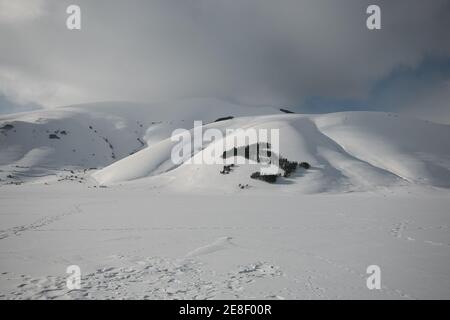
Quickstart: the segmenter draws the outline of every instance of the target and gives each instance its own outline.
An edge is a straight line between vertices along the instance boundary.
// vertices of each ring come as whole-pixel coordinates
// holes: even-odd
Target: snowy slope
[[[173,164],[170,157],[172,148],[179,142],[166,139],[95,173],[94,177],[99,183],[106,184],[142,178],[152,176],[143,183],[166,185],[170,190],[208,192],[214,191],[235,192],[239,184],[248,184],[258,190],[265,189],[283,192],[300,192],[310,193],[330,191],[362,191],[414,183],[428,186],[443,187],[450,187],[450,143],[441,137],[450,137],[450,127],[384,113],[352,112],[321,115],[274,115],[254,117],[244,117],[205,126],[204,130],[213,127],[224,132],[225,128],[255,128],[280,129],[280,154],[291,160],[309,162],[312,166],[311,170],[298,169],[294,176],[280,179],[278,184],[272,185],[250,179],[250,173],[260,170],[257,164],[238,165],[231,174],[224,176],[219,174],[223,165],[208,165],[184,164],[180,166]],[[214,147],[214,143],[224,143],[220,141],[205,145],[203,151],[193,155],[193,159],[200,158]]]
[[[450,299],[450,250],[449,213],[450,199],[448,189],[413,194],[385,193],[359,193],[282,196],[274,192],[270,195],[242,196],[223,196],[160,194],[159,190],[130,184],[102,189],[89,189],[80,184],[48,185],[29,185],[2,187],[0,194],[0,262],[0,299]],[[374,264],[381,267],[382,290],[370,290],[366,287],[367,267]],[[79,265],[82,273],[81,290],[69,290],[66,286],[68,265]]]
[[[195,120],[201,120],[205,123],[211,122],[221,117],[265,114],[277,112],[271,108],[243,107],[212,99],[192,99],[151,105],[121,102],[108,102],[71,106],[5,116],[0,117],[0,174],[0,182],[25,182],[36,177],[43,177],[64,170],[83,170],[91,168],[101,168],[130,155],[169,136],[174,129],[190,124]]]
[[[348,112],[335,116],[317,117],[316,123],[319,129],[326,135],[341,145],[347,153],[372,165],[391,172],[410,182],[441,187],[450,187],[450,127],[448,126],[396,115],[370,112],[364,112],[352,113]]]
[[[118,102],[81,105],[0,117],[0,184],[19,183],[33,181],[48,182],[48,176],[55,175],[62,180],[60,172],[70,171],[69,180],[105,185],[137,180],[149,186],[157,186],[170,192],[177,191],[183,192],[230,193],[240,192],[238,184],[247,186],[245,192],[274,191],[285,193],[305,193],[367,191],[414,184],[425,186],[450,188],[450,144],[445,137],[450,137],[450,126],[442,125],[391,114],[370,112],[349,112],[319,115],[286,114],[275,108],[245,107],[218,100],[208,99],[193,99],[150,105],[144,105]],[[310,170],[298,169],[290,178],[281,178],[273,185],[249,178],[252,173],[260,170],[260,165],[255,163],[237,165],[228,176],[219,174],[224,165],[174,164],[170,153],[179,142],[170,139],[173,130],[181,128],[192,130],[195,121],[203,121],[203,132],[211,127],[224,133],[228,129],[280,129],[280,154],[292,161],[305,161],[313,165]],[[201,159],[224,141],[205,142],[201,151],[193,153],[184,160]],[[234,118],[218,122],[214,120],[230,116]]]
[[[450,295],[450,241],[449,190],[450,127],[385,113],[353,112],[318,115],[284,114],[269,108],[247,108],[213,100],[193,100],[149,106],[119,103],[106,103],[19,114],[0,118],[0,299],[448,299]],[[280,153],[292,161],[308,161],[312,166],[309,170],[299,169],[289,178],[280,178],[276,184],[251,179],[250,174],[260,169],[258,164],[236,165],[227,176],[219,173],[223,165],[189,164],[174,165],[169,157],[174,143],[169,138],[174,128],[192,129],[193,120],[203,120],[205,128],[271,128],[280,129]],[[67,266],[79,265],[82,275],[81,290],[71,290],[66,287]],[[381,290],[369,290],[366,285],[369,265],[379,265],[382,271]],[[204,149],[186,158],[198,159],[215,147],[217,142],[203,145]],[[236,116],[230,120],[214,122],[219,117]],[[56,134],[60,139],[49,139],[50,134]],[[92,166],[100,169],[84,171]]]

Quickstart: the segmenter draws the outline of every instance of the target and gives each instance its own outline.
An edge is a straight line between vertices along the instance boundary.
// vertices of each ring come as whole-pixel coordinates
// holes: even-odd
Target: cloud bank
[[[301,106],[309,97],[347,101],[361,101],[362,109],[372,107],[368,100],[379,85],[400,69],[414,70],[421,67],[427,59],[450,60],[450,0],[423,1],[419,0],[377,1],[353,0],[244,0],[238,1],[212,0],[136,0],[124,1],[116,0],[76,1],[82,11],[82,31],[68,31],[65,25],[67,7],[73,1],[14,1],[18,6],[8,7],[11,1],[0,1],[0,35],[1,39],[0,62],[0,93],[13,101],[39,104],[47,107],[100,100],[154,101],[190,97],[214,97],[231,100],[246,104]],[[449,74],[444,74],[437,83],[423,83],[423,95],[413,101],[427,100],[433,103],[435,115],[447,106]],[[382,30],[371,31],[366,28],[366,9],[369,4],[378,4],[382,11]],[[390,107],[402,111],[417,109],[406,105]],[[405,104],[407,99],[394,99]],[[321,112],[319,104],[314,111]]]

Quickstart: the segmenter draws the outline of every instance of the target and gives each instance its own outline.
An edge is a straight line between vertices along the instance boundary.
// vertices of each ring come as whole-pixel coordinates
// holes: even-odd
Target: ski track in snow
[[[236,267],[228,272],[219,274],[207,268],[197,257],[240,246],[229,235],[217,239],[209,244],[191,250],[182,258],[177,259],[162,257],[134,257],[123,255],[112,256],[114,262],[82,277],[82,288],[78,290],[67,290],[65,282],[67,278],[53,276],[33,277],[26,275],[13,276],[12,273],[0,275],[4,279],[19,282],[15,290],[0,293],[0,299],[219,299],[223,298],[244,299],[258,298],[279,299],[286,297],[296,299],[338,299],[345,298],[345,294],[341,294],[322,283],[330,277],[325,273],[312,269],[306,270],[302,276],[290,277],[274,264],[264,261],[260,261]],[[145,228],[95,228],[53,229],[49,227],[52,223],[73,215],[83,213],[78,203],[67,212],[42,218],[32,223],[1,231],[1,239],[12,236],[20,236],[23,232],[80,231],[107,232],[112,231],[156,231],[211,230],[221,231],[232,230],[298,230],[342,230],[343,227],[347,229],[370,230],[378,229],[380,226],[310,226],[306,227],[276,226],[165,226]],[[332,275],[341,272],[360,279],[359,283],[364,283],[367,275],[357,270],[323,255],[296,252],[301,255],[324,263],[333,269]],[[297,287],[276,288],[269,290],[249,292],[245,289],[261,280],[282,277],[289,281],[296,283]],[[408,235],[414,222],[405,220],[397,223],[388,231],[394,239],[416,241]],[[398,289],[383,284],[382,288],[386,297],[397,299],[416,299],[413,295]],[[420,226],[413,228],[418,231],[433,229],[448,232],[448,225]],[[423,243],[435,246],[449,246],[446,244],[424,239]],[[119,241],[130,237],[118,237],[104,241]],[[344,284],[340,286],[346,290],[356,290]]]
[[[75,205],[72,209],[66,212],[60,214],[49,216],[44,217],[32,223],[14,227],[4,230],[0,230],[0,240],[7,238],[11,236],[18,236],[25,232],[30,231],[35,231],[42,227],[47,226],[55,222],[71,215],[80,213],[82,212],[79,205]]]
[[[408,229],[408,225],[412,223],[408,221],[403,221],[393,225],[395,226],[391,229],[390,234],[394,237],[400,240],[413,241],[421,242],[428,245],[443,247],[449,247],[450,249],[450,243],[445,243],[429,240],[418,240],[412,236],[408,236],[404,235],[406,230]],[[440,225],[442,226],[434,227],[421,227],[421,226],[414,229],[415,231],[419,230],[436,229],[442,231],[448,232],[448,226],[444,225]]]
[[[216,251],[225,249],[236,244],[231,243],[232,237],[221,237],[212,243],[202,247],[196,249],[190,252],[186,255],[186,258],[212,253]]]
[[[360,277],[364,282],[366,279],[368,274],[363,274],[352,268],[348,266],[338,262],[332,259],[319,255],[311,253],[307,255],[321,261],[325,262],[330,265],[345,272],[349,273],[356,277]],[[382,283],[382,288],[387,295],[392,296],[396,299],[415,299],[415,298],[399,289],[394,289],[389,287]],[[340,298],[339,296],[335,298]],[[324,291],[323,289],[322,287],[322,291]]]

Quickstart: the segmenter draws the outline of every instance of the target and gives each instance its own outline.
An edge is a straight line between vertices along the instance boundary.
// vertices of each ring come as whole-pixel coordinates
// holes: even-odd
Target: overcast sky
[[[215,97],[245,104],[287,106],[301,112],[326,112],[346,110],[383,110],[406,113],[450,124],[450,0],[391,0],[387,1],[341,0],[73,0],[0,0],[0,113],[104,100],[123,100],[148,102],[188,97]],[[71,31],[66,28],[66,7],[71,4],[80,5],[82,12],[82,31]],[[371,31],[366,28],[366,9],[369,4],[378,4],[381,8],[382,30]]]

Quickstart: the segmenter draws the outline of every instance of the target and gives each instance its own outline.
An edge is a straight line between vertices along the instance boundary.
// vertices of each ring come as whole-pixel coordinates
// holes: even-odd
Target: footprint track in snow
[[[429,245],[441,247],[450,247],[450,243],[445,243],[428,240],[419,240],[411,236],[405,236],[404,233],[407,228],[411,223],[407,221],[396,223],[389,233],[396,238],[403,240],[406,240],[412,242],[420,242]],[[444,232],[448,232],[449,229],[447,225],[441,225],[439,226],[435,226],[425,227],[421,226],[414,228],[408,228],[408,230],[412,232],[413,230],[418,231],[432,230],[434,231],[438,230]]]
[[[258,261],[254,263],[239,266],[226,273],[218,274],[203,267],[202,263],[193,259],[172,259],[159,257],[143,258],[119,255],[112,257],[116,265],[99,268],[93,272],[82,276],[81,290],[70,290],[66,288],[66,277],[47,276],[38,278],[23,275],[15,279],[19,283],[13,291],[7,293],[2,292],[4,298],[9,299],[212,299],[224,296],[231,296],[237,298],[247,298],[254,295],[248,296],[245,290],[247,286],[263,278],[280,277],[283,273],[278,267],[266,262]],[[260,298],[264,298],[268,295],[261,293]]]
[[[14,227],[4,230],[0,230],[0,240],[7,238],[11,236],[18,236],[27,231],[35,230],[39,228],[44,227],[64,218],[71,215],[81,213],[82,211],[78,205],[75,205],[72,209],[66,212],[60,214],[49,216],[44,217],[36,221],[29,224]]]

